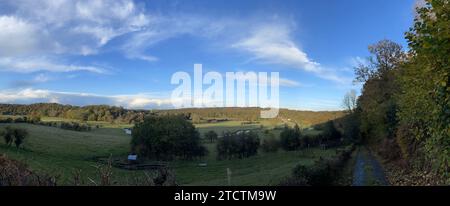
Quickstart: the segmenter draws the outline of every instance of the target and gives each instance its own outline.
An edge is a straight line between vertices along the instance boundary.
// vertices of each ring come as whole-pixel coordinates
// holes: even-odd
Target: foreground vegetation
[[[426,183],[418,179],[408,180],[410,182],[422,182],[427,185],[450,184],[450,26],[450,4],[448,0],[426,0],[426,5],[417,9],[417,16],[411,29],[405,34],[409,47],[409,51],[405,53],[399,44],[386,40],[381,41],[369,47],[369,51],[372,55],[367,59],[367,63],[356,68],[357,81],[364,83],[362,94],[359,98],[355,108],[349,107],[349,114],[352,120],[353,129],[361,138],[363,142],[369,145],[376,151],[388,162],[395,165],[393,170],[403,171],[403,175],[397,175],[398,179],[416,171],[427,179]],[[404,178],[400,181],[393,180],[392,182],[405,182]]]
[[[27,130],[29,135],[20,149],[9,147],[0,140],[0,153],[5,154],[8,159],[18,160],[27,165],[30,170],[37,174],[55,178],[56,184],[61,185],[77,185],[81,183],[88,185],[101,185],[102,181],[101,170],[108,166],[104,160],[110,158],[124,161],[131,150],[130,142],[132,137],[128,135],[120,128],[113,128],[116,126],[106,126],[83,132],[25,123],[2,123],[0,127],[0,132],[7,127],[12,127]],[[276,185],[284,178],[290,175],[293,168],[300,164],[308,166],[313,164],[317,160],[321,158],[329,158],[336,155],[336,149],[330,149],[324,150],[317,148],[286,152],[282,150],[268,153],[260,150],[258,155],[243,159],[217,160],[217,141],[211,142],[204,139],[203,144],[210,152],[201,159],[189,160],[176,159],[169,162],[170,171],[174,173],[177,184],[186,185],[227,185],[227,168],[231,170],[231,185]],[[110,184],[119,185],[135,184],[140,179],[144,183],[148,175],[153,177],[159,175],[152,172],[126,170],[114,167],[110,168],[111,176]],[[262,140],[270,136],[279,137],[279,132],[271,128],[258,125],[254,131],[259,134]],[[209,131],[223,128],[223,122],[200,127]],[[238,129],[240,123],[231,123],[234,129]],[[200,167],[200,162],[207,165]],[[269,134],[265,134],[267,130],[271,130]],[[153,162],[149,160],[147,164]]]

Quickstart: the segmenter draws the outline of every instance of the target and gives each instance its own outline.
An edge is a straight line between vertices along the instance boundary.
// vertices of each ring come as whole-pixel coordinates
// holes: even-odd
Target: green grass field
[[[253,157],[242,159],[237,159],[218,161],[216,159],[215,144],[207,144],[207,146],[212,152],[204,161],[209,165],[206,167],[199,167],[198,164],[201,161],[193,162],[184,162],[178,161],[173,164],[176,174],[178,182],[182,184],[191,185],[227,185],[227,167],[232,171],[231,185],[244,186],[242,185],[259,186],[276,185],[284,178],[291,174],[292,169],[298,164],[302,164],[306,166],[311,165],[320,157],[326,158],[335,155],[335,150],[326,150],[312,149],[308,151],[297,151],[291,152],[279,151],[275,153],[262,153]]]
[[[5,153],[8,157],[22,161],[29,165],[34,170],[43,173],[59,176],[60,180],[63,184],[70,183],[73,176],[73,172],[78,169],[81,169],[86,178],[95,178],[97,171],[95,167],[99,164],[95,161],[95,157],[122,156],[126,155],[129,148],[129,142],[131,137],[126,135],[119,129],[97,129],[91,132],[78,132],[51,127],[26,124],[0,124],[0,129],[8,125],[20,128],[24,128],[28,130],[30,134],[24,145],[24,149],[17,150],[13,147],[8,148],[1,140],[0,147],[0,153]],[[121,174],[123,172],[118,170],[114,172]]]
[[[116,125],[103,127],[87,132],[81,132],[59,129],[59,128],[20,123],[22,124],[0,124],[0,130],[7,126],[26,128],[31,135],[26,140],[23,149],[9,148],[0,139],[0,154],[5,153],[8,157],[25,162],[32,170],[42,173],[58,176],[59,184],[71,184],[75,170],[81,170],[86,183],[88,178],[97,181],[98,173],[96,166],[100,165],[96,158],[105,158],[111,155],[115,158],[125,158],[130,149],[130,142],[131,136],[127,135]],[[209,155],[201,160],[187,161],[175,161],[168,163],[175,172],[177,181],[180,185],[227,185],[226,169],[230,168],[232,172],[232,185],[275,185],[283,178],[290,175],[292,168],[299,164],[309,165],[320,157],[329,157],[335,154],[335,150],[324,150],[312,149],[308,151],[301,151],[289,152],[281,151],[266,154],[261,152],[256,156],[250,158],[219,161],[216,158],[215,143],[205,143],[209,151]],[[224,131],[235,131],[241,129],[254,129],[260,133],[261,138],[265,138],[262,131],[267,127],[261,128],[261,124],[249,125],[242,125],[238,122],[230,122],[196,125],[201,133],[212,129],[220,134]],[[144,171],[131,171],[114,168],[113,173],[114,181],[118,184],[126,184],[130,178],[145,176]],[[207,167],[201,167],[197,165],[202,162],[207,162]],[[52,119],[48,121],[56,121]]]
[[[220,137],[225,131],[231,132],[234,132],[240,130],[256,130],[261,128],[260,124],[252,124],[242,125],[240,121],[227,121],[225,122],[213,123],[197,124],[195,125],[202,137],[206,132],[213,130],[211,131],[215,131]]]
[[[93,127],[97,126],[104,128],[130,128],[134,126],[133,124],[118,124],[102,121],[86,121],[87,124]],[[46,122],[76,122],[80,123],[82,121],[76,120],[63,118],[55,117],[43,117],[42,116],[41,121]]]

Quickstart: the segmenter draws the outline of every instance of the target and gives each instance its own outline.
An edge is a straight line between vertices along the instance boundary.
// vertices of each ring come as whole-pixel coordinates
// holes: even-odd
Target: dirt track
[[[363,148],[359,148],[357,152],[353,175],[353,181],[352,186],[373,186],[377,185],[382,186],[387,186],[388,184],[384,171],[381,165],[370,153],[367,149]]]

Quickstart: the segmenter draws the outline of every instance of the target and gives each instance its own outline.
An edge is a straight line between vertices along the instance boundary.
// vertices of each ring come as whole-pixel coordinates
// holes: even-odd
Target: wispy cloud
[[[168,38],[170,37],[167,35],[161,34],[160,32],[150,31],[145,31],[147,32],[142,32],[132,35],[132,36],[129,41],[126,42],[121,48],[126,57],[130,59],[137,59],[151,62],[159,60],[158,59],[158,58],[148,54],[145,54],[145,50],[149,47],[155,44]]]
[[[333,111],[342,110],[341,103],[342,105],[342,100],[338,99],[330,99],[310,98],[301,98],[300,101],[296,102],[296,106],[293,108],[300,110],[321,111]]]
[[[157,44],[179,36],[187,35],[197,37],[201,37],[216,40],[221,39],[227,41],[222,37],[226,37],[223,31],[227,29],[234,30],[234,20],[226,19],[214,19],[214,18],[188,14],[179,14],[177,15],[168,15],[164,16],[160,15],[152,15],[148,26],[138,31],[133,32],[120,48],[126,57],[132,59],[137,59],[151,62],[160,60],[159,58],[147,53],[148,49]]]
[[[44,83],[49,81],[53,79],[47,75],[43,73],[40,73],[30,80],[15,80],[13,81],[9,84],[11,88],[25,88],[33,86],[37,84]]]
[[[280,84],[280,86],[291,87],[301,87],[305,86],[305,85],[297,81],[288,79],[280,78],[279,82]]]
[[[83,66],[71,64],[66,64],[57,62],[51,59],[44,57],[30,57],[24,58],[4,57],[0,57],[0,71],[9,71],[23,73],[29,73],[41,71],[58,72],[63,72],[84,71],[98,73],[107,73],[104,69],[93,66]]]
[[[150,17],[131,0],[119,0],[115,1],[103,0],[95,0],[97,1],[85,0],[76,1],[68,0],[37,0],[33,1],[13,0],[6,0],[5,4],[9,5],[15,13],[10,14],[14,17],[3,16],[5,23],[11,23],[11,28],[15,28],[14,23],[18,21],[23,29],[16,32],[24,33],[34,28],[34,32],[29,33],[40,41],[46,41],[51,44],[39,45],[49,52],[59,53],[84,54],[87,50],[95,52],[111,40],[117,37],[131,32],[138,31],[149,25]],[[54,45],[58,45],[55,49]]]
[[[273,24],[265,25],[257,27],[251,32],[249,36],[241,39],[232,45],[233,48],[239,49],[248,52],[253,55],[252,61],[259,60],[268,63],[285,65],[312,73],[324,79],[330,80],[341,83],[346,83],[349,81],[335,73],[335,71],[323,67],[317,62],[311,60],[305,52],[301,50],[299,46],[292,40],[290,28],[287,25]]]

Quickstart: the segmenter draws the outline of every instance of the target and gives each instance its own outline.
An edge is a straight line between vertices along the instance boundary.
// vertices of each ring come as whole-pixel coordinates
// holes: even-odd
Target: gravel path
[[[389,184],[387,180],[383,169],[379,162],[364,148],[360,148],[357,153],[356,160],[354,168],[353,177],[353,186],[371,186],[378,185],[385,186]]]

